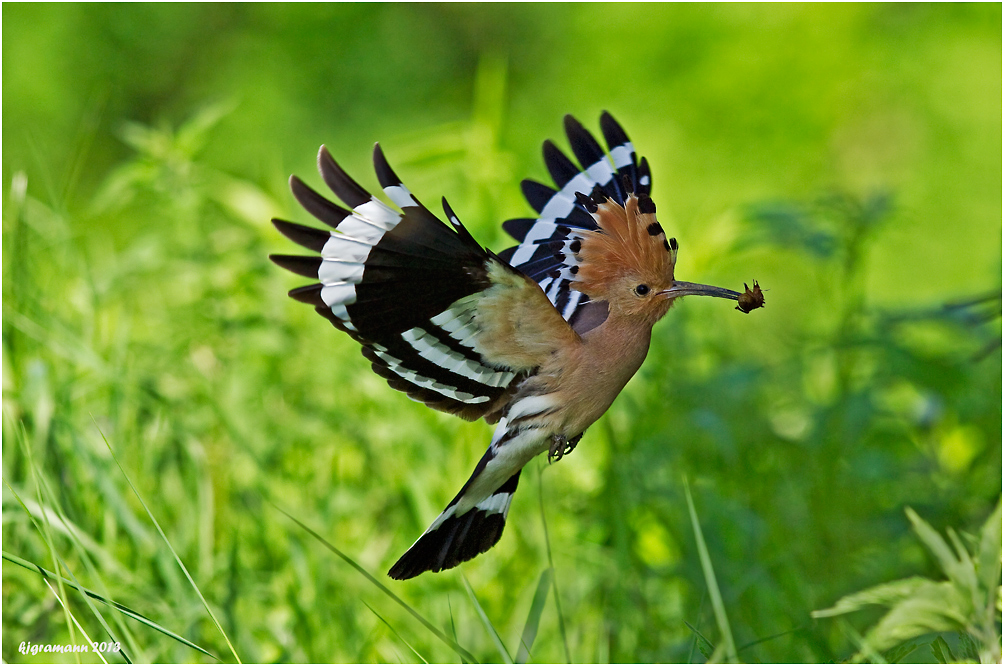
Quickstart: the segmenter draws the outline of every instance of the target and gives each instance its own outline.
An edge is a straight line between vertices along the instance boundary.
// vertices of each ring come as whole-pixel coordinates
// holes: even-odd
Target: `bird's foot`
[[[564,434],[556,434],[552,436],[552,442],[548,453],[549,463],[556,461],[561,460],[564,455],[572,451],[578,444],[582,437],[582,433],[568,440]]]

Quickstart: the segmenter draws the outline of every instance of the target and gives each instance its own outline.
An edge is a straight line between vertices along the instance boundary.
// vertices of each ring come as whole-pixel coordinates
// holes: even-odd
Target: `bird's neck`
[[[640,367],[648,352],[653,324],[638,315],[620,315],[612,312],[605,322],[583,336],[583,342],[589,357],[598,368],[605,370],[605,375],[616,376],[624,381],[617,382],[618,392]]]

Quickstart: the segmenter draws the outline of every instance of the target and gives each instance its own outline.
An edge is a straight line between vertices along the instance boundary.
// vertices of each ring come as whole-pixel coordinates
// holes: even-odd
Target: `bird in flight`
[[[346,206],[336,205],[292,175],[289,187],[304,209],[333,230],[323,230],[277,219],[272,221],[283,235],[316,253],[310,256],[270,255],[276,264],[317,282],[291,290],[290,296],[309,305],[361,345],[363,355],[390,386],[427,405],[472,421],[481,418],[497,425],[488,448],[455,498],[389,571],[389,577],[401,580],[454,567],[488,550],[499,541],[522,468],[539,453],[557,461],[576,447],[587,428],[603,415],[647,356],[653,326],[682,296],[709,296],[735,300],[743,313],[765,304],[759,285],[742,293],[674,278],[678,246],[657,220],[648,162],[638,158],[626,132],[606,111],[599,120],[609,153],[569,114],[563,124],[578,166],[550,141],[544,143],[544,160],[557,189],[528,179],[521,186],[537,217],[507,220],[502,226],[519,244],[497,254],[479,245],[443,198],[444,222],[417,200],[390,167],[378,143],[372,154],[377,178],[385,194],[401,213],[374,197],[341,169],[323,145],[317,158],[322,180]]]

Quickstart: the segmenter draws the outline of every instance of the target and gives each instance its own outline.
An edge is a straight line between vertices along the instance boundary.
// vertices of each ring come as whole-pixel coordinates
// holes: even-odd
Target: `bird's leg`
[[[552,443],[549,452],[549,463],[556,461],[561,460],[564,455],[572,451],[578,444],[581,439],[583,434],[581,433],[568,440],[564,434],[556,434],[552,436]]]
[[[564,455],[567,444],[567,440],[565,434],[552,434],[552,440],[548,455],[549,463],[560,460]]]

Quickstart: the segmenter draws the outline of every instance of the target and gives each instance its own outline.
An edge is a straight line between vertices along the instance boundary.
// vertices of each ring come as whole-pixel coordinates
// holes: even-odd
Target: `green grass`
[[[737,651],[717,580],[690,491],[685,477],[684,484],[685,494],[701,565],[715,617],[716,624],[719,631],[721,649],[709,657],[712,662],[727,662],[734,663],[738,662]],[[695,628],[689,626],[698,638],[702,639]]]
[[[113,662],[398,662],[690,662],[735,655],[740,662],[827,662],[862,656],[890,661],[973,659],[1000,635],[1000,609],[987,609],[972,623],[886,645],[872,645],[886,612],[874,604],[837,619],[811,617],[862,591],[910,578],[953,582],[931,537],[919,542],[907,506],[934,529],[957,563],[981,562],[979,592],[1000,586],[1000,541],[980,536],[1001,495],[1001,7],[996,5],[684,6],[603,5],[17,6],[4,7],[3,300],[3,660],[46,663],[51,655],[19,655],[20,642],[119,641],[126,653],[103,655]],[[499,221],[530,214],[518,191],[521,177],[546,180],[539,142],[558,137],[562,113],[572,112],[592,130],[605,107],[618,117],[652,167],[661,220],[680,241],[680,278],[735,287],[756,278],[766,290],[767,307],[745,316],[720,303],[684,302],[657,326],[648,360],[609,412],[559,464],[528,469],[499,546],[456,570],[397,583],[383,575],[464,482],[492,430],[431,411],[386,387],[348,339],[285,293],[300,283],[265,259],[293,249],[267,222],[272,215],[307,222],[286,189],[293,171],[317,187],[311,159],[322,141],[366,187],[374,187],[368,152],[378,138],[399,175],[429,205],[445,194],[475,236],[496,251],[507,246]]]
[[[102,433],[101,435],[113,460],[141,505],[150,521],[155,527],[175,561],[189,583],[226,643],[231,653],[240,665],[242,662],[225,631],[191,575],[154,516],[140,494],[119,462],[111,445]]]

